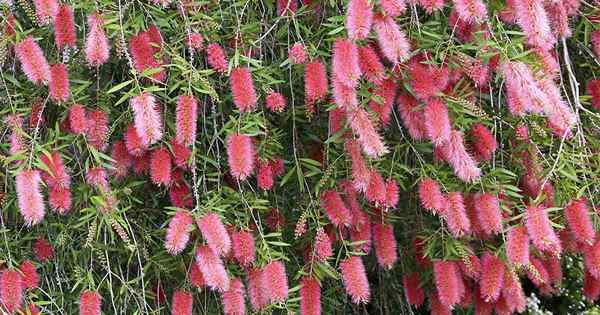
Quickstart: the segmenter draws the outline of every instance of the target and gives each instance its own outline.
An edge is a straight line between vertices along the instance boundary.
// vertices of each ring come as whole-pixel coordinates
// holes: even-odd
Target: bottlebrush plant
[[[592,308],[600,296],[600,77],[600,2],[572,0],[380,0],[302,1],[36,0],[0,1],[0,313],[17,314],[376,314],[523,313],[541,298],[541,307],[559,313],[579,313]]]

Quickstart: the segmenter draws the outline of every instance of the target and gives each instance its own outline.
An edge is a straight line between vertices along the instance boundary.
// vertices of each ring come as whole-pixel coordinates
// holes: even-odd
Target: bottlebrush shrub
[[[600,295],[599,181],[600,123],[600,18],[596,8],[579,1],[381,0],[299,1],[248,1],[241,12],[228,1],[0,0],[0,314],[38,309],[41,314],[160,313],[269,313],[330,314],[383,313],[411,307],[414,313],[493,312],[528,312],[526,299],[533,293],[543,302],[563,303],[573,313],[583,313]]]

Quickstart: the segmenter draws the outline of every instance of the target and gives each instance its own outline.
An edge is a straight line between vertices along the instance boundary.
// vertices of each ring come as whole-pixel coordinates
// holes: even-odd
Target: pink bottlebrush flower
[[[263,267],[261,274],[261,280],[266,296],[268,296],[270,301],[276,303],[284,303],[288,295],[288,285],[287,276],[285,272],[285,268],[284,264],[280,261],[272,261]]]
[[[413,273],[403,275],[403,286],[407,302],[413,306],[418,307],[422,305],[425,298],[424,291],[421,287],[420,283],[419,274],[416,272],[411,272]]]
[[[12,314],[21,308],[23,300],[24,283],[21,274],[16,270],[12,270],[6,269],[0,273],[0,297],[2,298],[0,301],[0,305],[3,309],[7,311],[7,314]]]
[[[404,13],[406,10],[406,5],[405,0],[380,0],[380,5],[386,15],[393,17],[397,17]]]
[[[515,273],[508,269],[505,270],[503,283],[502,294],[501,293],[502,298],[506,300],[507,304],[509,305],[509,309],[513,312],[517,312],[521,313],[525,310],[526,304],[525,294],[523,290],[520,282],[518,277]]]
[[[545,286],[549,286],[550,281],[550,277],[542,261],[535,257],[531,257],[531,264],[528,268],[527,275],[528,277],[536,287],[541,288]]]
[[[500,208],[499,203],[497,197],[489,193],[483,193],[475,196],[474,204],[477,211],[477,218],[480,225],[483,231],[488,235],[492,235],[497,234],[502,232],[502,217]]]
[[[106,113],[100,109],[96,109],[88,113],[88,126],[86,130],[86,137],[88,142],[96,149],[100,151],[105,151],[108,145],[107,141],[109,128],[108,127],[108,117]]]
[[[398,259],[397,254],[397,245],[392,226],[388,224],[378,223],[373,224],[372,232],[376,255],[379,265],[388,270],[392,268]]]
[[[44,238],[39,236],[34,244],[33,251],[38,261],[43,263],[44,262],[50,260],[52,260],[54,255],[54,249],[52,245]]]
[[[578,242],[591,245],[595,242],[595,232],[592,221],[589,214],[586,199],[580,199],[578,200],[572,200],[568,206],[564,210],[566,220],[573,235]]]
[[[79,104],[73,104],[69,109],[69,124],[71,132],[78,134],[85,134],[88,127],[88,123],[87,112],[83,106]]]
[[[239,180],[245,180],[254,170],[255,151],[254,146],[250,137],[242,134],[237,133],[230,135],[227,139],[227,145],[228,163],[230,167],[232,176]]]
[[[234,103],[240,112],[249,112],[254,110],[257,102],[257,98],[253,83],[250,69],[245,67],[239,67],[231,70],[230,83]]]
[[[233,251],[233,255],[240,265],[244,267],[247,267],[253,264],[255,260],[255,247],[254,238],[251,232],[245,231],[235,231],[231,233],[231,243]]]
[[[163,134],[162,127],[162,118],[154,97],[149,92],[143,92],[138,96],[134,97],[130,100],[130,104],[134,112],[134,122],[138,135],[141,139],[144,146],[148,146],[155,143],[162,138]]]
[[[479,282],[481,297],[487,302],[495,302],[500,295],[503,284],[505,271],[505,267],[500,259],[489,252],[485,252],[482,257],[481,262],[482,268],[485,272],[481,272],[481,278]]]
[[[114,161],[113,165],[114,169],[110,171],[118,180],[123,178],[127,175],[128,169],[132,166],[132,161],[131,157],[127,152],[126,145],[125,147],[124,141],[120,140],[114,143],[112,149],[111,153],[111,157]]]
[[[322,191],[320,205],[324,209],[327,216],[332,223],[336,226],[342,226],[351,224],[351,217],[350,212],[342,200],[338,192],[332,189]]]
[[[548,123],[554,134],[560,137],[569,137],[571,134],[571,130],[576,123],[577,118],[572,110],[562,97],[559,88],[552,79],[544,78],[538,81],[540,90],[546,96],[544,102],[541,102],[544,114],[548,117]]]
[[[475,300],[474,314],[479,315],[492,315],[494,310],[494,305],[495,304],[486,302],[478,293],[477,295],[476,293]]]
[[[347,293],[351,298],[354,304],[368,303],[370,296],[370,289],[362,259],[358,256],[352,256],[341,261],[339,265],[344,285]]]
[[[204,48],[204,37],[199,33],[195,32],[191,32],[186,35],[186,44],[189,49],[194,50],[203,50]]]
[[[66,214],[70,210],[71,206],[71,192],[69,188],[65,188],[57,186],[53,187],[50,187],[48,192],[50,208],[62,215]]]
[[[289,13],[293,15],[297,10],[298,5],[297,0],[277,0],[277,10],[278,16],[283,16]]]
[[[418,188],[419,198],[422,206],[426,209],[431,211],[435,214],[436,213],[443,213],[444,208],[444,197],[442,193],[438,182],[428,177],[422,179],[419,183]]]
[[[176,255],[182,252],[185,248],[189,240],[190,234],[190,230],[194,221],[188,211],[182,210],[178,210],[174,216],[171,220],[167,229],[165,241],[165,247],[167,251],[172,255]]]
[[[52,151],[49,155],[43,154],[40,156],[40,160],[45,166],[47,170],[45,170],[41,173],[42,179],[46,182],[47,186],[51,187],[55,187],[68,188],[70,185],[70,176],[58,151]]]
[[[304,64],[306,61],[306,50],[303,44],[301,43],[295,43],[290,49],[288,55],[288,57],[293,64]]]
[[[440,145],[446,142],[450,139],[451,129],[450,119],[448,113],[448,108],[441,99],[432,99],[427,104],[424,110],[424,123],[428,138],[436,145]]]
[[[229,67],[227,58],[225,53],[223,49],[218,43],[212,43],[207,46],[206,50],[207,56],[207,61],[210,66],[216,71],[222,73],[226,73]]]
[[[328,90],[328,83],[326,71],[325,67],[322,62],[318,60],[313,60],[315,61],[310,62],[305,65],[304,73],[305,95],[305,103],[309,104],[313,104],[327,96]]]
[[[38,25],[45,25],[50,23],[54,21],[54,18],[57,14],[59,10],[59,2],[56,0],[33,0],[36,12],[36,16],[38,20]]]
[[[211,250],[215,252],[215,254],[223,256],[227,255],[231,249],[231,240],[228,233],[220,219],[218,215],[212,212],[209,212],[196,222],[201,232],[203,237],[206,241]]]
[[[407,93],[403,93],[398,96],[397,101],[397,105],[400,116],[404,125],[407,129],[410,135],[413,140],[419,141],[425,138],[426,134],[425,122],[424,115],[424,111],[420,109],[417,100],[411,95]]]
[[[548,17],[543,5],[543,1],[539,0],[528,0],[524,1],[513,1],[516,17],[516,21],[526,35],[528,44],[546,51],[551,50],[556,42],[556,38],[552,35],[549,22]]]
[[[206,284],[203,276],[201,271],[200,270],[197,263],[193,261],[189,269],[189,277],[192,287],[197,288],[203,288]]]
[[[526,227],[531,241],[536,248],[541,251],[548,251],[559,254],[562,250],[560,242],[551,225],[551,222],[545,210],[542,206],[531,205],[526,208]]]
[[[388,179],[386,182],[385,186],[386,190],[386,196],[385,207],[388,208],[395,208],[398,202],[398,198],[399,190],[397,183],[394,179]]]
[[[73,11],[71,7],[66,4],[61,4],[58,11],[54,18],[55,38],[55,42],[57,47],[59,51],[66,47],[66,46],[75,47],[76,43],[76,37],[74,21]]]
[[[591,96],[591,104],[594,109],[599,110],[600,110],[600,79],[592,79],[588,81],[587,86],[587,90],[588,92]]]
[[[222,298],[223,310],[226,315],[245,315],[245,293],[244,286],[242,282],[239,278],[235,278],[230,281],[230,286],[229,290],[223,293]]]
[[[137,72],[141,74],[146,70],[160,68],[160,70],[152,75],[152,78],[159,81],[163,81],[166,76],[164,69],[162,69],[162,62],[154,57],[160,51],[152,44],[161,44],[155,42],[156,39],[151,38],[151,32],[142,32],[131,37],[129,45],[130,51],[134,66]]]
[[[426,65],[416,62],[409,66],[409,73],[411,78],[410,85],[416,96],[421,100],[425,101],[435,96],[446,88],[448,76],[448,72],[447,68],[436,68],[430,65]]]
[[[367,220],[360,228],[353,227],[350,231],[350,237],[353,242],[363,242],[362,244],[358,244],[353,247],[357,250],[365,253],[369,253],[371,248],[372,235],[371,226]],[[365,212],[360,212],[363,213]]]
[[[527,266],[529,263],[529,237],[525,226],[520,226],[510,229],[508,232],[506,244],[506,254],[509,262],[516,266]]]
[[[182,95],[178,97],[176,112],[176,124],[177,128],[176,139],[177,143],[187,146],[191,146],[194,142],[196,137],[197,111],[197,104],[196,99],[192,96]]]
[[[25,140],[22,133],[23,127],[23,119],[16,115],[8,115],[3,121],[9,128],[10,134],[9,136],[10,140],[9,155],[13,156],[17,154],[24,149],[26,145]]]
[[[335,78],[332,82],[334,103],[335,103],[337,108],[344,110],[346,112],[352,111],[358,107],[359,103],[358,104],[357,91],[353,88],[349,87],[345,85]]]
[[[493,154],[497,148],[497,144],[496,140],[494,136],[487,127],[480,123],[475,123],[471,128],[470,133],[472,140],[472,144],[476,159],[480,161],[490,160]]]
[[[373,13],[372,6],[368,0],[350,0],[348,4],[345,24],[347,31],[349,40],[356,40],[365,39],[369,34],[373,20]]]
[[[590,39],[594,53],[595,53],[597,58],[600,58],[600,30],[593,30],[590,35]]]
[[[535,100],[541,98],[543,93],[539,90],[539,88],[531,70],[525,63],[519,62],[506,62],[501,65],[501,71],[504,76],[506,84],[507,104],[511,113],[514,115],[522,116],[526,112],[540,113],[542,110],[540,106],[536,105]]]
[[[322,228],[319,228],[316,233],[314,245],[314,256],[316,260],[321,261],[325,261],[333,255],[331,240]]]
[[[423,8],[424,8],[427,13],[430,14],[435,10],[439,10],[443,8],[444,4],[444,0],[418,0],[418,4]]]
[[[486,6],[484,2],[480,0],[453,0],[454,8],[462,20],[468,23],[481,22],[485,21],[487,18],[487,11]]]
[[[266,107],[269,109],[273,112],[281,112],[285,109],[286,105],[286,101],[282,94],[281,94],[277,92],[270,92],[267,96],[265,101],[266,103]]]
[[[435,261],[433,268],[436,290],[441,303],[451,309],[460,302],[461,298],[459,290],[460,283],[462,280],[459,276],[456,263],[452,261]]]
[[[254,311],[259,311],[265,308],[269,303],[269,296],[267,296],[264,286],[262,282],[263,278],[262,276],[263,270],[261,269],[253,269],[248,270],[248,294],[250,299],[251,305]]]
[[[80,295],[79,306],[79,315],[101,315],[101,297],[98,292],[86,290]]]
[[[559,39],[563,38],[567,38],[571,36],[571,30],[569,26],[569,23],[566,6],[563,3],[563,1],[552,1],[544,3],[544,8],[547,13],[552,31],[553,31],[553,35]]]
[[[191,293],[181,290],[176,290],[173,295],[171,306],[172,304],[171,315],[191,315],[193,310],[193,298]]]
[[[70,86],[68,78],[68,74],[66,66],[63,64],[56,64],[50,67],[51,75],[49,83],[49,91],[50,97],[53,101],[57,103],[61,102],[65,102],[69,99],[70,93]]]
[[[593,302],[597,300],[600,295],[600,280],[592,276],[589,272],[585,272],[584,276],[583,291],[584,296],[591,302]]]
[[[308,276],[303,276],[300,281],[301,286],[300,291],[300,315],[321,315],[321,288],[319,283],[314,277]]]
[[[375,84],[379,84],[384,79],[385,75],[385,68],[375,50],[371,45],[366,45],[368,46],[358,47],[359,60],[359,64],[360,70],[363,74],[366,79]],[[386,1],[396,1],[394,0],[383,0]]]
[[[361,72],[359,64],[358,49],[355,43],[349,40],[341,38],[337,38],[333,45],[332,70],[332,78],[334,82],[336,80],[340,83],[349,88],[355,89],[361,76]],[[365,0],[350,0],[353,1],[367,1]]]
[[[177,141],[171,140],[171,147],[173,154],[173,161],[176,167],[178,167],[181,169],[186,169],[188,166],[188,160],[189,162],[191,156],[191,152],[190,148],[179,143]]]
[[[366,199],[371,202],[377,205],[381,205],[385,204],[386,198],[386,190],[385,183],[382,176],[379,172],[375,170],[371,170],[369,178],[370,178],[365,194]]]
[[[29,260],[25,260],[19,265],[19,270],[22,274],[23,284],[24,287],[31,290],[38,288],[39,284],[39,276],[35,266],[33,262]]]
[[[561,263],[558,257],[554,255],[547,255],[541,260],[544,266],[548,272],[549,278],[549,282],[553,285],[558,285],[561,283],[563,276],[562,270]]]
[[[430,314],[435,315],[451,315],[452,313],[452,309],[446,305],[440,300],[439,293],[435,294],[436,293],[432,293],[429,297],[430,306]]]
[[[379,16],[375,18],[374,24],[374,28],[377,35],[377,39],[383,55],[391,62],[394,64],[398,64],[408,58],[410,51],[410,45],[404,33],[400,29],[398,25],[391,16]]]
[[[466,182],[473,182],[481,176],[481,171],[477,166],[475,161],[466,150],[461,132],[454,129],[450,134],[448,142],[444,143],[442,149],[445,159],[452,167],[456,176]]]
[[[230,279],[222,261],[216,253],[207,246],[203,245],[196,248],[196,261],[206,283],[211,289],[223,292],[229,291],[230,283]]]
[[[464,199],[467,215],[471,224],[471,228],[473,236],[480,239],[485,239],[490,237],[484,231],[478,217],[479,209],[475,205],[475,201],[476,197],[475,194],[470,193],[466,194]]]
[[[479,280],[482,272],[481,264],[479,259],[476,255],[472,254],[462,258],[458,263],[461,271],[464,275],[474,280]]]
[[[93,67],[98,67],[106,62],[109,57],[109,43],[103,28],[104,21],[98,12],[94,12],[88,16],[87,22],[88,20],[89,31],[86,38],[85,45],[85,57],[88,64]]]
[[[126,147],[129,154],[135,157],[142,157],[148,148],[148,147],[142,143],[142,139],[140,138],[134,125],[135,124],[129,124],[123,136]]]
[[[459,192],[449,192],[447,197],[449,205],[444,213],[444,217],[451,233],[456,237],[460,237],[471,232],[471,225],[469,220],[467,216],[462,194]]]
[[[264,190],[271,190],[274,183],[274,179],[272,166],[269,161],[260,161],[258,164],[257,181],[258,187]]]
[[[37,85],[44,85],[50,82],[51,78],[51,74],[50,67],[46,59],[42,50],[39,46],[33,39],[34,38],[30,35],[16,45],[15,46],[15,53],[21,64],[23,72],[25,73],[28,79]]]
[[[393,109],[394,102],[396,95],[396,84],[394,78],[391,77],[384,80],[379,84],[376,87],[373,94],[377,99],[372,99],[369,103],[369,107],[373,112],[377,113],[379,120],[383,126],[388,126],[391,120],[391,116]]]
[[[40,172],[36,170],[21,170],[16,176],[15,183],[19,209],[28,227],[35,225],[41,222],[45,214],[44,203],[40,189],[41,179]]]
[[[600,239],[597,239],[595,243],[591,246],[586,246],[583,251],[584,265],[588,272],[595,278],[600,280]]]
[[[109,191],[109,186],[107,178],[107,174],[105,169],[101,167],[94,167],[88,169],[86,173],[86,182],[90,185],[94,186],[103,191]]]
[[[171,157],[169,152],[165,147],[160,147],[152,151],[151,159],[150,164],[150,173],[153,184],[159,185],[169,186],[171,182]]]
[[[365,154],[372,158],[378,158],[388,152],[388,150],[380,134],[376,130],[367,112],[363,108],[358,108],[347,115],[351,128],[356,135],[358,135],[358,141],[362,148]]]
[[[350,156],[352,163],[352,169],[353,185],[356,190],[360,192],[365,192],[370,182],[371,173],[366,164],[363,157],[358,144],[356,140],[350,140],[346,142],[345,147],[346,150]]]

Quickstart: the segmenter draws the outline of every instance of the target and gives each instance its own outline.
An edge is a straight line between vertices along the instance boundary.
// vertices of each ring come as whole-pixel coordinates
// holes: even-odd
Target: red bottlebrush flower
[[[130,100],[130,104],[134,112],[134,122],[138,135],[141,139],[144,146],[148,146],[155,143],[162,138],[163,134],[162,127],[162,119],[154,96],[147,92],[144,92],[138,96],[134,97]]]
[[[230,135],[227,139],[227,146],[228,162],[231,170],[231,174],[238,180],[245,180],[253,172],[254,168],[255,152],[254,145],[250,136],[237,133]]]
[[[275,157],[274,157],[270,164],[273,172],[273,176],[277,177],[282,176],[285,170],[284,167],[284,160],[281,158],[277,156]]]
[[[36,268],[33,262],[29,260],[25,260],[20,264],[19,269],[22,274],[23,284],[25,288],[30,289],[36,289],[39,284],[39,276],[37,272]]]
[[[231,234],[231,242],[233,253],[235,258],[242,267],[247,267],[253,264],[255,260],[255,247],[254,238],[251,232],[245,231],[236,231]]]
[[[352,163],[352,169],[353,185],[356,190],[360,192],[365,192],[370,182],[371,171],[368,168],[360,151],[360,148],[358,144],[355,140],[350,140],[346,142],[345,147],[346,151],[349,153]]]
[[[43,114],[43,105],[40,101],[35,101],[32,106],[31,109],[29,120],[29,124],[30,128],[34,129],[37,127],[35,126],[40,127],[44,125],[44,121],[45,121]]]
[[[278,209],[276,208],[272,208],[267,215],[265,219],[265,222],[268,228],[272,230],[277,230],[284,226],[285,220],[285,219]]]
[[[33,39],[32,35],[29,35],[15,46],[15,52],[17,57],[21,63],[22,69],[30,81],[37,85],[40,85],[49,83],[51,79],[51,74],[50,67],[46,59],[42,50],[39,46]]]
[[[72,8],[66,4],[61,4],[56,15],[54,18],[55,38],[55,42],[58,50],[61,50],[67,46],[75,47],[76,43],[76,37],[74,21],[73,12]]]
[[[451,309],[460,302],[461,298],[459,290],[460,283],[462,280],[459,276],[456,263],[452,261],[435,261],[433,270],[436,288],[439,299],[441,303]]]
[[[21,274],[16,270],[10,270],[6,269],[0,273],[0,296],[3,298],[0,300],[2,308],[7,311],[7,314],[12,314],[22,307],[24,286],[23,280]]]
[[[207,46],[206,50],[207,56],[207,61],[210,66],[216,71],[222,73],[227,72],[229,66],[227,58],[223,49],[220,45],[215,43],[212,43]]]
[[[386,15],[393,17],[395,17],[399,16],[405,12],[406,10],[406,5],[405,0],[380,0],[380,5]]]
[[[234,103],[240,112],[249,112],[254,110],[257,102],[257,98],[253,83],[250,69],[245,67],[239,67],[231,70],[230,83]]]
[[[304,45],[301,43],[295,43],[290,49],[288,55],[288,57],[293,64],[304,64],[306,61],[306,51]]]
[[[126,147],[129,154],[135,157],[142,157],[148,148],[148,147],[142,143],[142,139],[140,138],[134,125],[135,124],[129,124],[126,131],[123,136]]]
[[[172,255],[176,255],[182,252],[186,246],[189,240],[190,233],[190,229],[194,221],[188,211],[182,210],[178,210],[173,217],[170,222],[166,233],[165,246],[166,250]]]
[[[592,221],[589,215],[589,211],[587,205],[586,199],[580,199],[578,200],[572,200],[569,205],[565,209],[565,216],[570,229],[573,235],[578,242],[591,245],[595,242],[595,233]]]
[[[386,198],[386,190],[385,183],[380,173],[375,170],[371,170],[370,178],[369,183],[366,190],[365,196],[367,200],[377,205],[381,205],[385,204]]]
[[[341,38],[337,38],[333,45],[332,72],[333,80],[336,80],[340,83],[349,88],[355,88],[357,85],[361,75],[361,72],[359,64],[358,51],[356,44],[349,40]],[[355,2],[360,1],[367,1],[365,0],[350,0]]]
[[[250,269],[248,272],[248,292],[251,304],[254,311],[259,311],[266,307],[269,302],[269,298],[266,294],[262,280],[263,280],[262,273],[263,271],[260,269]]]
[[[325,211],[330,221],[336,226],[351,225],[351,217],[350,212],[342,200],[338,192],[332,189],[322,191],[320,205]]]
[[[562,270],[561,263],[558,257],[554,255],[547,255],[542,261],[545,268],[548,272],[550,284],[557,285],[561,283],[563,276]]]
[[[516,17],[516,21],[526,35],[528,44],[546,51],[551,50],[556,42],[556,40],[551,31],[548,16],[545,10],[543,1],[539,0],[529,0],[525,1],[513,1]]]
[[[461,132],[454,129],[450,134],[449,141],[443,144],[442,151],[445,159],[452,167],[456,176],[466,182],[473,182],[481,176],[481,171],[477,166],[475,161],[466,150]]]
[[[169,192],[170,202],[176,207],[190,208],[194,204],[191,196],[191,191],[189,187],[186,183],[182,182],[178,183],[174,181],[174,185],[171,185]]]
[[[225,256],[230,252],[231,248],[231,241],[226,229],[218,215],[212,212],[209,212],[196,222],[201,232],[203,237],[206,241],[211,250],[214,251],[215,254]]]
[[[474,201],[475,208],[477,209],[477,218],[480,225],[482,229],[487,235],[491,235],[499,233],[502,231],[502,217],[500,208],[498,200],[494,195],[487,193],[477,194]]]
[[[196,262],[192,262],[192,263],[189,270],[189,278],[191,283],[193,287],[198,288],[203,288],[206,284],[201,272]]]
[[[316,233],[315,239],[314,250],[314,257],[319,261],[325,261],[333,255],[331,240],[322,228],[319,228]]]
[[[277,92],[270,92],[267,96],[265,102],[266,100],[266,107],[272,111],[273,112],[281,112],[285,109],[286,105],[286,101],[282,94],[281,94]]]
[[[430,306],[430,314],[435,315],[450,315],[453,313],[452,312],[451,308],[446,305],[440,300],[439,293],[435,294],[433,293],[429,296]]]
[[[416,96],[421,100],[425,101],[435,96],[446,88],[448,76],[448,72],[447,68],[436,68],[430,65],[425,65],[417,62],[410,65],[409,72],[411,79],[410,84]]]
[[[600,280],[597,279],[592,276],[589,272],[585,272],[584,276],[583,291],[584,296],[591,302],[593,302],[597,300],[600,295]]]
[[[339,265],[344,285],[347,293],[351,298],[354,304],[368,303],[370,296],[370,290],[364,266],[361,258],[357,256],[352,256],[341,261]]]
[[[420,283],[419,274],[415,272],[411,272],[413,273],[403,275],[403,286],[407,302],[412,305],[416,307],[420,307],[423,303],[425,298],[424,291],[421,287]]]
[[[44,204],[42,195],[40,191],[41,176],[39,171],[35,170],[21,170],[16,176],[15,183],[19,209],[24,219],[27,226],[32,226],[41,222],[45,214]]]
[[[97,109],[88,113],[88,126],[86,132],[87,141],[95,148],[100,151],[104,151],[107,147],[108,133],[109,130],[108,125],[108,118],[106,113],[99,109]]]
[[[592,47],[595,54],[596,54],[597,58],[600,58],[600,30],[595,30],[591,32],[590,39],[591,42],[593,47]]]
[[[239,278],[235,278],[231,280],[229,290],[223,293],[222,300],[223,308],[226,315],[245,315],[245,299],[244,286],[242,282]]]
[[[53,22],[54,18],[57,14],[59,10],[59,2],[56,0],[34,0],[34,3],[36,11],[36,16],[38,20],[38,25],[45,25]]]
[[[106,62],[109,57],[109,43],[103,28],[104,21],[98,12],[93,12],[88,18],[89,31],[85,43],[85,54],[86,60],[91,67],[98,67]]]
[[[293,15],[297,10],[298,5],[297,0],[277,0],[277,10],[278,16],[282,16],[288,13],[289,13]]]
[[[494,304],[486,302],[477,294],[475,297],[475,303],[474,314],[479,315],[492,315],[494,310]]]
[[[172,300],[172,304],[171,315],[191,315],[193,310],[193,298],[191,293],[181,290],[176,290],[173,295]]]
[[[152,151],[151,161],[150,166],[150,172],[153,183],[160,186],[161,185],[169,186],[171,182],[171,159],[169,151],[165,147],[160,147]]]
[[[594,277],[600,280],[600,240],[597,240],[595,244],[591,246],[584,247],[583,255],[584,259],[584,264],[588,272]]]
[[[288,285],[287,276],[285,272],[285,268],[284,264],[280,261],[272,261],[263,267],[261,274],[261,280],[266,296],[268,296],[270,301],[276,303],[280,302],[284,302],[288,295]]]
[[[49,91],[50,97],[55,103],[65,102],[69,99],[70,93],[70,86],[68,78],[68,74],[66,66],[63,64],[56,64],[50,67],[51,75],[49,85]]]
[[[591,103],[593,108],[597,110],[600,110],[600,79],[593,79],[588,81],[587,86],[587,90],[588,92],[591,96]],[[597,33],[600,34],[600,32]]]
[[[88,126],[88,122],[86,109],[82,105],[78,104],[75,104],[70,107],[69,112],[69,124],[71,132],[78,134],[85,134],[87,130]]]
[[[398,202],[398,195],[399,191],[397,183],[394,179],[388,179],[386,182],[385,186],[386,190],[386,199],[385,204],[386,208],[395,208]]]
[[[327,96],[328,90],[328,83],[326,71],[325,67],[320,60],[315,60],[310,62],[305,65],[304,79],[305,87],[305,103],[309,104],[313,104]]]
[[[359,63],[360,71],[364,74],[365,78],[375,84],[379,84],[384,79],[385,75],[385,68],[376,52],[370,44],[366,46],[360,47],[358,49],[359,59]],[[395,1],[393,0],[383,0],[386,1]]]
[[[115,175],[117,179],[123,178],[127,175],[128,169],[132,166],[132,161],[131,157],[127,152],[127,150],[124,141],[120,140],[114,143],[112,148],[111,157],[114,161],[113,165],[114,169],[110,171]]]
[[[424,115],[423,110],[420,109],[417,100],[411,95],[407,93],[403,93],[398,96],[397,101],[397,105],[400,116],[404,125],[407,129],[410,135],[414,140],[419,141],[425,138],[426,131],[424,121]]]
[[[373,15],[372,6],[368,0],[350,0],[348,4],[346,19],[345,23],[349,39],[352,40],[356,40],[365,39],[368,35],[370,31],[373,19]]]
[[[353,247],[357,250],[365,253],[369,253],[371,248],[371,244],[372,234],[371,227],[367,217],[367,221],[359,228],[355,227],[350,230],[350,235],[352,242],[363,242],[362,244],[358,244]],[[359,213],[364,213],[363,211]]]
[[[41,314],[40,311],[37,306],[33,304],[29,304],[26,311],[23,313],[30,315],[37,315]]]
[[[428,138],[436,145],[440,145],[449,140],[451,131],[451,125],[447,106],[440,99],[432,99],[427,104],[424,110],[424,123]]]
[[[382,53],[388,60],[394,64],[397,64],[403,61],[409,56],[410,50],[410,45],[405,35],[391,16],[380,16],[375,18],[374,24],[374,28],[377,35],[378,42],[381,49]]]
[[[481,261],[482,269],[486,271],[481,273],[481,278],[479,282],[481,297],[487,302],[495,302],[500,295],[503,284],[505,272],[505,267],[500,259],[489,252],[485,252],[482,257]]]
[[[367,112],[363,108],[358,108],[350,113],[349,112],[348,118],[350,125],[354,133],[358,135],[358,141],[366,155],[373,158],[377,158],[388,152],[388,150],[380,134],[376,130]]]
[[[314,278],[310,276],[303,276],[300,281],[301,286],[300,291],[300,315],[321,315],[321,288],[319,282]]]
[[[178,143],[186,146],[190,146],[194,143],[196,136],[197,110],[197,104],[196,99],[192,96],[183,95],[178,97],[176,112],[176,122],[177,128],[176,139]]]
[[[462,20],[468,23],[481,22],[487,20],[487,11],[486,6],[484,2],[480,0],[453,0],[454,8]]]
[[[5,23],[4,26],[3,32],[6,37],[12,37],[14,34],[15,36],[15,26],[16,20],[14,14],[10,13],[9,13]]]
[[[526,225],[529,236],[534,246],[541,251],[548,251],[559,254],[562,250],[560,242],[551,225],[551,222],[544,208],[541,206],[530,205],[526,211]]]
[[[449,205],[443,214],[447,224],[450,231],[455,237],[459,237],[465,234],[470,233],[471,229],[471,225],[467,216],[462,194],[459,192],[449,192],[447,197]]]
[[[216,253],[207,246],[198,246],[196,250],[196,261],[207,286],[214,290],[224,292],[228,290],[230,285],[230,280],[222,261]]]
[[[438,182],[430,178],[426,177],[421,180],[418,187],[419,197],[421,204],[424,208],[431,211],[435,214],[436,213],[443,213],[444,208],[444,197],[440,189]]]
[[[70,189],[57,186],[50,188],[48,193],[49,195],[49,203],[51,208],[55,211],[62,215],[67,213],[71,207],[71,193]]]
[[[181,169],[186,169],[188,166],[188,160],[189,162],[191,156],[191,152],[190,148],[172,140],[170,144],[171,144],[171,148],[173,153],[173,161],[176,167],[178,167]]]
[[[470,132],[472,139],[472,144],[476,159],[480,161],[490,160],[493,154],[497,148],[497,144],[496,140],[494,136],[487,127],[480,123],[475,123],[471,128]]]
[[[42,262],[42,263],[49,260],[52,260],[54,255],[54,251],[53,247],[47,240],[42,237],[38,237],[38,238],[34,244],[33,251],[38,261]]]
[[[527,229],[523,226],[520,226],[510,229],[507,236],[506,252],[508,261],[517,266],[525,266],[529,264],[529,237],[527,233]]]
[[[79,315],[101,315],[101,297],[99,293],[94,291],[85,291],[80,295],[79,308]]]
[[[386,269],[391,269],[397,260],[397,247],[396,240],[394,236],[393,227],[388,224],[377,223],[373,225],[372,231],[373,233],[373,240],[375,248],[376,255],[379,265]]]
[[[430,14],[435,10],[439,10],[443,8],[444,4],[444,0],[418,0],[418,4],[425,9],[425,11],[429,14]]]
[[[380,84],[378,84],[372,95],[378,98],[376,99],[372,99],[369,103],[370,108],[373,112],[377,113],[379,120],[383,126],[388,126],[390,122],[395,98],[396,96],[396,84],[394,79],[390,77],[386,79]]]
[[[474,280],[479,280],[482,271],[481,264],[479,259],[476,255],[472,254],[466,257],[462,257],[464,258],[458,262],[460,269],[465,276],[469,277]]]
[[[191,32],[186,35],[186,46],[192,50],[200,50],[204,49],[204,37],[199,33],[193,32]]]
[[[55,187],[68,188],[70,185],[70,177],[66,168],[58,151],[53,151],[49,155],[43,154],[40,156],[40,160],[45,166],[47,170],[43,171],[41,175],[43,179],[49,187]]]

